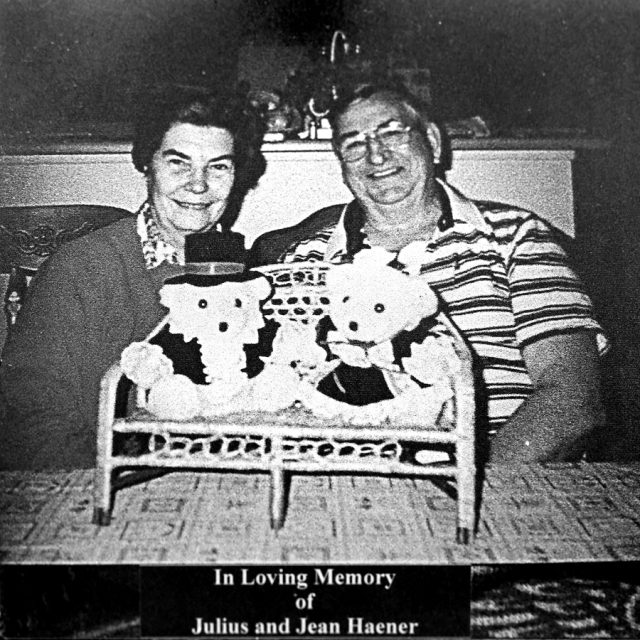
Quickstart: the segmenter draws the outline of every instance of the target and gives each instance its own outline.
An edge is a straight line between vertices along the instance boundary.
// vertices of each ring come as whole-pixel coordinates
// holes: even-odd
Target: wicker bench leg
[[[475,479],[475,470],[473,467],[459,470],[457,484],[457,498],[458,502],[457,509],[457,519],[456,542],[463,544],[468,544],[473,536],[475,521],[476,488]]]
[[[94,504],[93,523],[99,525],[105,526],[110,524],[111,519],[112,497],[112,474],[111,469],[99,466],[96,470],[94,478]]]
[[[111,520],[112,498],[113,446],[115,411],[118,384],[122,376],[122,372],[119,363],[114,363],[107,371],[101,381],[98,420],[96,469],[94,476],[94,506],[93,523],[100,525],[109,525]]]
[[[281,467],[274,467],[271,471],[270,494],[270,519],[271,527],[274,531],[278,531],[283,526],[286,506],[286,496],[285,473]]]
[[[456,532],[456,541],[458,544],[462,544],[466,545],[469,544],[471,536],[469,528],[457,527]]]
[[[111,520],[111,516],[109,512],[104,510],[100,508],[94,508],[93,518],[92,522],[97,525],[104,526],[108,526]]]

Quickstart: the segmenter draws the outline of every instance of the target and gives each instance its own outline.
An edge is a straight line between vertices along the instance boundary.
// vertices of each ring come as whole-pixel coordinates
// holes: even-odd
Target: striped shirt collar
[[[157,224],[153,216],[153,210],[151,202],[147,201],[139,208],[137,216],[137,231],[140,238],[143,255],[147,269],[153,269],[164,263],[173,264],[183,264],[176,249],[172,245],[165,241]]]
[[[368,242],[362,231],[364,219],[364,213],[355,199],[344,207],[337,225],[328,242],[325,255],[327,261],[333,261],[346,255],[352,255]],[[440,218],[433,236],[431,240],[436,240],[449,231],[455,223],[466,223],[485,233],[490,233],[490,229],[476,205],[470,200],[444,181],[437,179],[438,183],[442,189],[445,209]]]
[[[474,202],[462,194],[456,189],[443,180],[437,179],[444,191],[445,195],[448,199],[451,212],[451,217],[453,222],[459,222],[469,224],[484,233],[491,233],[491,229],[485,220],[484,217]]]

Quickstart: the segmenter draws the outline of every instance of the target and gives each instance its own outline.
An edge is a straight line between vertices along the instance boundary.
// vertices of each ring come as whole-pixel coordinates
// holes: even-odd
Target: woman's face
[[[214,226],[224,212],[234,181],[235,170],[234,159],[234,142],[232,134],[225,129],[176,122],[166,133],[159,148],[153,155],[147,174],[148,194],[154,209],[156,222],[172,244],[179,249],[183,247],[186,235],[208,230]]]

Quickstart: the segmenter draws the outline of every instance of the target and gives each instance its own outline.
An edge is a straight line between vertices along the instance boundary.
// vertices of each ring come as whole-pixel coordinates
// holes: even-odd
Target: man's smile
[[[403,167],[392,167],[390,168],[384,169],[369,173],[368,176],[373,179],[381,179],[396,175],[403,171]]]

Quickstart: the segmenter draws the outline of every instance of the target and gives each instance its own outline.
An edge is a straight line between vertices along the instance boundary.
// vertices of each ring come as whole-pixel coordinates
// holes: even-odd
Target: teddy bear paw
[[[188,420],[198,415],[200,411],[200,403],[196,385],[184,375],[171,375],[163,378],[150,389],[147,408],[152,413],[158,417],[170,420]]]
[[[173,365],[170,359],[164,354],[162,349],[159,345],[155,345],[144,342],[134,342],[126,347],[121,354],[120,363],[124,373],[135,384],[146,389],[150,388],[164,377],[173,374]]]

